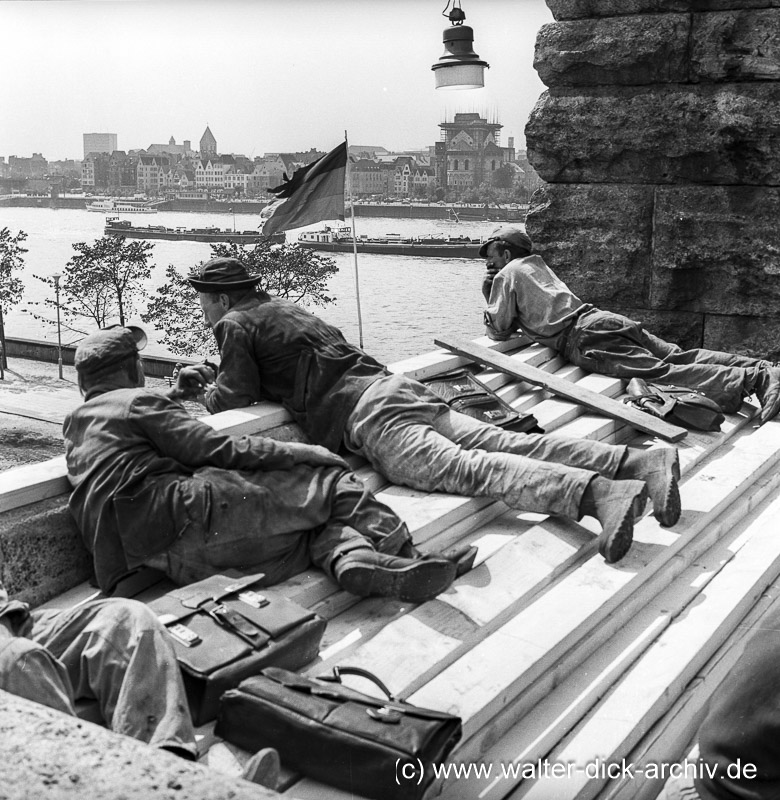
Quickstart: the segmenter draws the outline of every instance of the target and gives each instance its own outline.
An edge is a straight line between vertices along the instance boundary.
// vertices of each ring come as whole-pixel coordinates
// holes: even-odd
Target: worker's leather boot
[[[598,476],[591,480],[582,497],[580,505],[580,516],[593,516],[600,522],[602,529],[599,539],[599,552],[609,564],[617,562],[626,555],[632,545],[634,521],[643,513],[648,498],[646,485],[643,481],[629,480],[611,480]]]
[[[679,454],[676,448],[663,446],[647,449],[627,448],[624,458],[615,476],[615,480],[640,480],[646,483],[653,506],[653,515],[663,527],[670,527],[677,523],[681,513],[681,502],[678,483],[680,476]]]
[[[359,596],[375,596],[394,597],[413,602],[421,602],[432,599],[450,586],[455,578],[457,569],[454,562],[436,555],[428,555],[415,558],[406,558],[384,554],[367,548],[360,548],[345,553],[334,562],[333,571],[336,580],[343,589]]]
[[[762,424],[775,417],[780,411],[780,369],[773,366],[768,366],[759,368],[759,373],[753,390],[761,406],[760,420]]]
[[[453,562],[456,566],[456,577],[459,577],[472,569],[479,549],[474,545],[456,545],[445,550],[435,554],[438,557],[444,558]],[[411,542],[413,541],[407,539],[396,554],[399,557],[414,559],[427,557]]]

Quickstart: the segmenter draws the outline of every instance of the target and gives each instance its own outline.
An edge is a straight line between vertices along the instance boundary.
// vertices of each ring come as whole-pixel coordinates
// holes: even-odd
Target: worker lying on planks
[[[488,337],[504,340],[519,331],[535,342],[548,346],[561,353],[566,360],[589,371],[623,379],[638,378],[697,390],[715,402],[726,413],[737,413],[745,397],[755,394],[761,406],[761,424],[771,419],[780,412],[780,369],[763,360],[705,349],[682,350],[678,345],[668,343],[647,332],[640,323],[582,302],[553,272],[539,255],[534,255],[532,241],[519,227],[506,225],[497,227],[482,246],[478,254],[486,259],[487,271],[481,288],[488,304],[484,316]]]
[[[707,714],[698,731],[699,760],[681,765],[685,770],[668,782],[657,800],[776,800],[780,795],[780,609],[769,613],[761,620],[759,629],[749,639],[742,654],[712,696]]]
[[[459,572],[471,566],[461,560],[470,554],[457,551],[448,558],[416,552],[406,525],[391,509],[376,499],[340,458],[321,447],[297,443],[285,443],[258,436],[233,436],[218,432],[192,416],[173,398],[183,394],[188,381],[202,379],[206,366],[183,369],[169,395],[144,390],[144,376],[138,348],[147,340],[141,329],[115,326],[86,336],[75,350],[75,365],[85,402],[65,419],[64,430],[68,476],[74,488],[68,505],[93,556],[98,585],[108,594],[131,569],[146,564],[164,571],[176,584],[189,584],[231,567],[265,574],[265,584],[277,583],[303,571],[312,563],[324,569],[343,589],[358,595],[392,596],[419,603],[447,589]]]
[[[194,732],[180,671],[169,637],[153,612],[142,603],[124,599],[94,600],[67,610],[30,610],[27,604],[10,599],[0,583],[0,689],[71,715],[75,714],[74,699],[98,700],[102,717],[112,730],[177,754],[189,760],[198,758]]]
[[[256,290],[259,278],[249,276],[243,263],[233,258],[217,258],[204,263],[189,282],[198,291],[205,317],[213,329],[222,356],[219,371],[201,399],[212,413],[267,399],[284,405],[312,441],[334,450],[342,447],[361,455],[392,482],[428,492],[439,491],[494,498],[520,510],[562,515],[576,520],[587,514],[601,522],[600,552],[609,563],[620,560],[631,547],[634,519],[643,512],[649,490],[656,516],[663,525],[675,525],[680,513],[678,457],[674,447],[640,451],[589,440],[511,432],[454,411],[420,382],[392,373],[362,350],[346,342],[341,332],[289,301]]]

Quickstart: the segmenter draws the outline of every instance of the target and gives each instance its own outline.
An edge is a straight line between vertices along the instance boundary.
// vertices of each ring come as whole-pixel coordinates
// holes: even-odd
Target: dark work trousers
[[[683,350],[677,345],[666,342],[648,332],[638,323],[618,314],[593,308],[578,317],[565,338],[562,353],[567,360],[592,372],[624,379],[636,377],[649,381],[680,386],[699,391],[717,403],[725,413],[737,413],[745,396],[752,393],[760,368],[768,363],[757,359],[723,352],[700,349]]]

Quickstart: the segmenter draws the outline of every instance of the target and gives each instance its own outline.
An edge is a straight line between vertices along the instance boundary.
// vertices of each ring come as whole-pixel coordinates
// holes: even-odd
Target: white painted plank
[[[658,554],[647,569],[632,572],[632,561],[641,557],[644,548],[635,546],[617,569],[604,564],[600,559],[591,559],[528,608],[522,611],[493,634],[439,674],[409,699],[416,704],[449,710],[462,716],[467,738],[560,661],[564,653],[576,644],[578,648],[592,646],[607,633],[602,621],[611,616],[614,625],[629,617],[642,602],[642,594],[669,580],[684,568],[686,560],[697,555],[716,531],[716,518],[755,482],[759,471],[771,469],[780,458],[780,425],[759,432],[742,437],[729,452],[717,459],[718,473],[712,466],[683,485],[684,506],[687,516],[675,530],[679,538],[675,545],[655,547]],[[660,530],[655,522],[646,518],[636,528],[651,532]],[[483,667],[486,663],[493,665],[487,675]],[[509,660],[504,655],[509,652],[517,654]]]
[[[780,511],[780,497],[768,505],[751,527],[751,536],[736,553],[733,559],[702,591],[698,599],[667,629],[569,740],[551,754],[550,760],[583,765],[595,763],[598,758],[603,763],[614,763],[625,757],[653,723],[666,711],[696,673],[708,660],[768,586],[780,573],[780,539],[777,535],[776,519]],[[512,794],[511,799],[542,800],[587,800],[596,796],[607,780],[587,776],[583,770],[559,779],[542,779]]]

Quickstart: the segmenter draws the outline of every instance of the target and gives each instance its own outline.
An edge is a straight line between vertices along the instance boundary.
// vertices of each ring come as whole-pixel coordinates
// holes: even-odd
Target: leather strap
[[[199,607],[222,627],[236,634],[254,647],[262,647],[268,639],[267,634],[240,614],[222,604],[211,601],[206,601]]]

